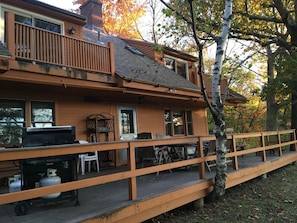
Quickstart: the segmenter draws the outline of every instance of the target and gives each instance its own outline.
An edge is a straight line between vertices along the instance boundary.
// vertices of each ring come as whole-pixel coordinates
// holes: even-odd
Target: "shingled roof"
[[[114,42],[115,64],[116,74],[123,79],[126,80],[149,84],[156,86],[162,86],[181,89],[188,90],[192,90],[201,91],[198,87],[175,72],[160,64],[142,53],[130,45],[125,42],[121,39],[117,37],[108,35],[102,35],[100,41],[105,44],[109,42]],[[98,33],[88,29],[84,29],[84,36],[85,40],[93,42],[98,43]]]

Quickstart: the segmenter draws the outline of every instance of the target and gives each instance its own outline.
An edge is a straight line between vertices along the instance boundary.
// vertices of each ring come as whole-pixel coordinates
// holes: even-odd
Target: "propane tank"
[[[22,191],[21,190],[21,176],[19,175],[14,175],[14,180],[11,184],[10,182],[9,189],[10,194],[12,192]]]
[[[42,178],[40,181],[40,187],[50,186],[52,185],[56,185],[61,183],[61,179],[56,173],[57,169],[53,169],[49,168],[47,170],[47,176]],[[41,197],[45,199],[50,199],[57,198],[61,193],[59,192],[57,193],[55,193],[44,196]]]

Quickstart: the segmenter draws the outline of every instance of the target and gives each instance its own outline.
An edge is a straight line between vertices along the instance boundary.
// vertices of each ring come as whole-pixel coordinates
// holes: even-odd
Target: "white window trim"
[[[172,59],[176,61],[181,62],[186,64],[186,79],[189,80],[188,67],[188,61],[178,58],[170,56],[166,54],[164,54],[164,59],[165,57],[171,59]],[[175,62],[175,70],[177,70],[177,69],[176,65],[177,66]],[[165,59],[164,62],[164,64],[166,67],[165,63]]]
[[[134,133],[125,134],[128,135],[132,135],[130,136],[134,135],[134,138],[137,137],[137,117],[136,108],[132,106],[131,107],[129,106],[119,106],[118,109],[119,126],[119,130],[121,135],[122,135],[121,130],[121,110],[131,110],[133,113],[133,121],[134,129]]]

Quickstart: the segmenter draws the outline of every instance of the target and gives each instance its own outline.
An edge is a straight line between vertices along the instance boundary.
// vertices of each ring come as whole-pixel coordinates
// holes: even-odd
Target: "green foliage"
[[[297,52],[293,52],[293,53],[285,57],[281,62],[280,67],[281,65],[283,75],[281,76],[283,77],[282,80],[283,84],[287,85],[291,92],[294,91],[296,91],[297,81]]]
[[[0,110],[0,131],[1,133],[0,144],[19,144],[22,134],[22,126],[20,126],[18,121],[17,120],[22,117],[23,117],[23,111],[19,110],[16,110],[8,108],[3,108],[1,109]]]
[[[153,50],[157,52],[162,52],[165,46],[158,44],[154,44],[153,46]]]
[[[166,8],[162,11],[167,18],[170,18],[169,22],[162,28],[166,29],[168,42],[166,42],[167,45],[178,50],[182,50],[192,48],[194,44],[192,27],[190,25],[191,21],[190,6],[188,0],[171,0],[169,4],[171,9]],[[202,1],[194,0],[193,2],[194,14],[196,29],[197,36],[201,41],[206,43],[214,41],[214,36],[218,36],[220,32],[222,25],[222,19],[224,8],[224,1],[209,1],[211,0]]]

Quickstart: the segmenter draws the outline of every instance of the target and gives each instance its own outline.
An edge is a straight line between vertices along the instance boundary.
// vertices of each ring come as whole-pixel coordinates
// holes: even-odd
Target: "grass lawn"
[[[243,222],[271,222],[275,223],[284,222],[297,222],[297,165],[289,165],[273,172],[269,173],[265,179],[260,177],[227,190],[224,196],[220,201],[206,204],[203,208],[197,210],[190,204],[179,208],[156,217],[146,222],[159,223],[189,223],[212,222],[224,223]]]

